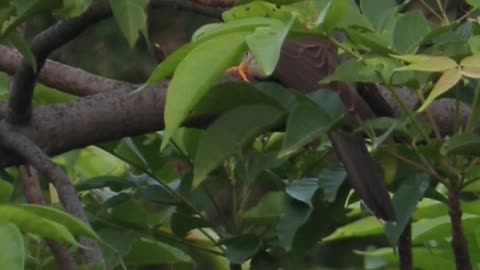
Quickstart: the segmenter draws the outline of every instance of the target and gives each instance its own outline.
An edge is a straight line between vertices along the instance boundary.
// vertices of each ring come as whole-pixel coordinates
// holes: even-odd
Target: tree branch
[[[32,165],[54,185],[59,195],[59,198],[66,211],[88,224],[89,224],[87,216],[78,197],[77,198],[76,192],[68,178],[62,170],[56,166],[42,150],[28,138],[21,134],[10,130],[8,124],[3,121],[0,125],[0,141],[2,145],[15,152],[26,162]],[[103,263],[103,259],[102,254],[97,244],[93,240],[85,238],[81,238],[80,243],[88,248],[83,250],[87,262],[91,264],[99,264]]]
[[[42,68],[49,54],[56,49],[75,38],[89,26],[111,15],[111,10],[107,1],[99,0],[94,3],[86,12],[77,18],[61,21],[52,26],[46,30],[38,34],[33,40],[31,45],[31,49],[36,59],[38,71],[34,71],[32,66],[26,60],[22,60],[20,67],[16,70],[11,87],[11,93],[8,105],[7,116],[7,122],[14,124],[24,124],[30,120],[32,108],[32,99],[35,83],[38,73]]]
[[[19,168],[22,184],[23,189],[27,202],[34,204],[46,204],[40,188],[38,180],[38,176],[36,170],[28,165],[20,165]],[[46,242],[54,257],[58,267],[61,270],[72,270],[76,269],[75,261],[68,251],[66,247],[54,241],[46,240]]]

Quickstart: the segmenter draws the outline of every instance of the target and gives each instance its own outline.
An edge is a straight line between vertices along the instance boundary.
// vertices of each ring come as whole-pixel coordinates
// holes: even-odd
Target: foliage
[[[463,224],[473,265],[480,265],[478,227],[480,217],[478,152],[480,145],[478,113],[480,104],[479,23],[475,18],[450,18],[443,8],[438,9],[442,25],[432,23],[418,10],[408,11],[408,3],[397,5],[395,1],[353,0],[281,1],[283,2],[243,1],[223,14],[224,22],[204,26],[197,30],[192,41],[179,49],[158,65],[147,82],[137,91],[152,91],[149,87],[167,78],[171,78],[165,106],[165,131],[101,144],[62,155],[56,159],[74,180],[93,223],[90,227],[56,207],[58,202],[51,186],[43,185],[49,200],[49,206],[23,205],[15,182],[0,181],[0,233],[5,240],[1,248],[0,262],[10,269],[52,269],[52,258],[39,240],[50,239],[67,244],[76,250],[82,248],[75,238],[81,234],[102,243],[106,269],[142,269],[151,265],[161,265],[183,269],[225,269],[229,263],[248,266],[252,269],[320,269],[363,266],[367,269],[390,269],[398,266],[398,257],[394,249],[404,228],[411,220],[414,263],[418,269],[453,269],[455,262],[451,239],[448,195],[453,189],[462,195]],[[308,95],[302,95],[274,83],[217,83],[228,68],[239,63],[247,51],[251,51],[267,76],[274,71],[285,39],[295,35],[315,35],[324,37],[334,43],[342,54],[349,56],[325,82],[342,82],[382,84],[395,96],[394,87],[406,87],[421,98],[419,106],[409,109],[399,100],[405,113],[397,118],[384,118],[364,122],[358,132],[368,136],[371,152],[381,166],[387,178],[397,216],[397,224],[383,224],[364,209],[346,181],[346,171],[331,159],[332,147],[327,135],[328,131],[341,129],[345,118],[343,104],[334,91],[323,89]],[[15,46],[35,70],[36,61],[26,42],[14,29],[38,14],[53,14],[61,18],[75,17],[87,9],[93,1],[0,1],[1,39]],[[441,136],[435,123],[421,122],[417,117],[442,97],[467,104],[473,110],[466,124],[458,120],[447,136]],[[146,1],[110,0],[115,18],[129,45],[133,47],[140,36],[146,34]],[[205,130],[184,126],[189,120],[217,116]],[[17,177],[14,169],[4,172],[4,179]],[[467,1],[473,10],[468,15],[480,8],[478,1]],[[335,39],[337,31],[345,34],[345,40]],[[353,259],[342,261],[343,254],[353,255]]]

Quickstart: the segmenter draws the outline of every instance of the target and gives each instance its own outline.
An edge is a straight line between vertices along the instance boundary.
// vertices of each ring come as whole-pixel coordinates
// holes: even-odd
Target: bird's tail
[[[362,137],[357,134],[347,134],[331,131],[329,136],[337,155],[340,161],[342,162],[352,186],[359,197],[373,213],[378,218],[384,221],[391,222],[395,221],[396,217],[392,202],[388,192],[384,178],[377,165],[368,152]]]

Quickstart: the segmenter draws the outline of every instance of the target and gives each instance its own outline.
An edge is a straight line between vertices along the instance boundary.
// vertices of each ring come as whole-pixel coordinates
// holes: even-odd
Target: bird
[[[351,131],[359,125],[359,119],[363,121],[377,117],[376,110],[370,106],[351,84],[340,82],[336,82],[328,87],[336,92],[342,101],[345,108],[345,124],[343,130],[329,131],[328,135],[336,154],[346,171],[350,183],[357,195],[377,218],[385,222],[395,222],[396,216],[392,202],[383,175],[378,166],[369,154],[362,136]],[[285,87],[294,89],[304,94],[321,89],[319,81],[333,74],[340,61],[336,46],[326,38],[318,36],[303,36],[299,37],[288,37],[284,42],[281,49],[279,60],[271,76],[266,76],[255,60],[253,54],[247,52],[240,65],[229,70],[229,72],[236,72],[244,81],[273,80]],[[382,107],[381,111],[388,111],[388,104],[370,87],[367,92],[369,96],[373,95],[377,100],[374,107]]]

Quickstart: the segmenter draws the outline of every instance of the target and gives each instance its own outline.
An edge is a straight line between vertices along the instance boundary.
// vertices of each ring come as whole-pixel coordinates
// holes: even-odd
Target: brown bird
[[[349,134],[345,132],[358,126],[358,119],[367,120],[376,117],[375,112],[359,94],[356,89],[349,84],[343,83],[336,83],[330,86],[340,97],[345,107],[346,113],[346,123],[344,131],[332,131],[328,134],[339,160],[342,162],[352,186],[359,197],[370,210],[380,219],[386,221],[396,221],[395,212],[387,190],[384,178],[377,165],[367,151],[363,138],[357,134]],[[320,89],[319,81],[332,74],[339,63],[339,58],[336,47],[326,39],[314,36],[289,38],[284,42],[278,64],[273,73],[269,78],[274,80],[286,87],[295,89],[302,93],[308,93]],[[252,54],[247,54],[244,60],[238,69],[238,73],[246,80],[266,79],[265,75],[258,66]],[[381,96],[370,88],[367,93],[378,99]],[[374,102],[382,104],[384,109],[387,103],[383,100]]]

